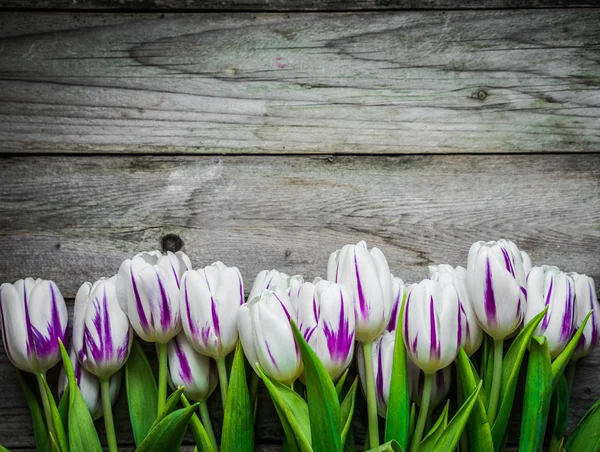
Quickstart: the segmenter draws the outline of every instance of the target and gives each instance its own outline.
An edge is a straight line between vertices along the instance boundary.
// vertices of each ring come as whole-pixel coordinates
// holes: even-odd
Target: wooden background
[[[550,263],[600,279],[600,14],[597,1],[511,0],[462,1],[452,0],[206,0],[0,0],[0,283],[30,276],[55,279],[70,304],[79,284],[115,273],[121,261],[139,251],[158,248],[165,233],[179,234],[195,266],[206,265],[218,259],[240,268],[248,290],[256,272],[270,267],[311,278],[324,275],[329,252],[362,239],[384,251],[395,274],[412,283],[426,277],[428,263],[466,264],[467,249],[474,240],[508,237],[530,252],[535,263]],[[3,350],[0,354],[0,443],[12,450],[31,451],[34,447],[30,418],[12,369]],[[570,427],[600,395],[600,350],[580,363],[573,392]],[[282,433],[267,395],[262,392],[256,433],[257,451],[279,451]],[[117,433],[124,450],[134,450],[123,390],[116,411]],[[365,404],[359,403],[354,421],[358,443],[364,442]],[[217,396],[212,403],[215,422],[221,415]]]

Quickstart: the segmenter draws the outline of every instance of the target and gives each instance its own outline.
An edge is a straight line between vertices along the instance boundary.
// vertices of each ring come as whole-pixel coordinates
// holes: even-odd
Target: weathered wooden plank
[[[444,153],[582,152],[600,151],[600,9],[411,12],[334,14],[135,14],[5,13],[0,16],[0,152],[153,153]]]
[[[592,0],[423,0],[272,0],[114,0],[0,0],[0,8],[11,9],[46,10],[64,10],[95,11],[99,10],[130,11],[134,10],[145,11],[167,11],[180,10],[203,11],[351,11],[362,10],[451,9],[526,8],[567,7],[590,7],[597,6],[597,2]]]

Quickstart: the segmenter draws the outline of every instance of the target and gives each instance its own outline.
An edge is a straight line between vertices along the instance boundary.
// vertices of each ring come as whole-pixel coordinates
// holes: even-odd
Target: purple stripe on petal
[[[220,334],[219,319],[217,314],[216,305],[210,284],[205,272],[204,277],[205,275],[205,280],[208,290],[210,294],[211,308],[211,316],[216,335],[220,337]]]
[[[465,318],[466,320],[466,315],[464,311],[464,309],[461,302],[459,297],[458,301],[459,305],[458,314],[458,324],[457,345],[457,349],[460,347],[462,339],[462,333],[463,335],[462,328],[462,320],[463,318],[461,314],[465,314]]]
[[[545,306],[549,306],[552,297],[553,287],[553,277],[552,279],[551,277],[550,282],[548,289],[546,293],[545,302]],[[548,310],[542,322],[542,329],[544,332],[547,328],[550,320],[550,310]]]
[[[399,310],[401,302],[400,298],[401,298],[402,291],[399,291],[394,302],[391,313],[390,320],[387,327],[386,326],[386,330],[391,332],[395,330],[397,325],[398,310]]]
[[[270,349],[268,342],[265,341],[265,343],[269,357],[272,363],[277,370],[279,370],[278,366],[274,357]]]
[[[514,279],[515,275],[515,274],[512,261],[510,258],[508,251],[503,247],[502,246],[500,247],[504,257],[505,265],[506,269],[510,272]]]
[[[319,319],[319,311],[315,295],[313,295],[312,305],[313,309],[313,312],[315,323],[318,323]]]
[[[573,333],[574,325],[574,304],[573,289],[571,281],[567,279],[567,297],[566,302],[565,311],[563,315],[561,326],[560,339],[562,341],[568,341]]]
[[[82,372],[82,367],[78,360],[74,360],[76,361],[73,363],[74,369],[74,374],[77,385],[80,386],[81,382]]]
[[[595,347],[598,340],[598,327],[596,315],[596,312],[592,312],[591,318],[592,322],[592,328],[591,347]],[[592,284],[588,282],[589,292],[590,306],[590,310],[595,311],[593,299],[594,295],[592,288]]]
[[[308,328],[303,335],[306,342],[309,342],[313,334],[317,329],[316,325],[315,327],[312,328]]]
[[[127,357],[127,356],[129,349],[129,344],[131,333],[126,334],[125,342],[117,349],[118,358],[120,361],[124,361]]]
[[[240,306],[244,303],[245,299],[243,289],[243,285],[239,271],[237,274],[239,285],[240,304]]]
[[[191,334],[195,338],[197,338],[198,332],[197,325],[193,322],[191,314],[189,298],[188,294],[188,290],[187,277],[184,282],[184,294],[185,304],[187,315],[188,324]]]
[[[412,343],[410,344],[412,353],[416,358],[418,355],[418,333],[417,333]]]
[[[27,355],[29,356],[35,351],[34,347],[33,328],[31,322],[29,313],[27,295],[26,288],[26,284],[24,281],[23,293],[23,297],[24,309],[26,325],[26,331],[27,335],[26,346]]]
[[[161,310],[161,325],[164,329],[168,328],[171,324],[171,310],[168,297],[166,293],[161,279],[157,270],[155,269],[158,284],[162,302],[160,312]]]
[[[273,293],[273,295],[279,302],[284,311],[284,312],[287,317],[288,321],[292,320],[291,319],[290,315],[286,307],[282,301],[277,295],[276,293]]]
[[[178,289],[180,289],[180,284],[178,275],[174,267],[170,258],[169,257],[169,261],[174,277],[174,278],[176,282]]]
[[[403,329],[405,341],[407,342],[409,341],[408,318],[409,307],[412,291],[413,290],[411,290],[408,295],[404,310]]]
[[[337,332],[332,329],[325,321],[323,324],[323,332],[325,336],[330,357],[331,357],[332,361],[344,362],[348,356],[354,339],[354,332],[350,331],[348,319],[344,311],[344,300],[340,290],[340,296],[341,304]]]
[[[366,302],[362,288],[358,266],[357,262],[356,251],[354,251],[355,275],[356,276],[358,301],[359,303],[360,312],[363,318],[367,318],[369,311],[369,307]]]
[[[176,353],[179,365],[178,373],[183,382],[189,385],[193,383],[193,378],[190,366],[187,357],[183,351],[180,346],[177,338],[174,338],[175,351]]]
[[[438,335],[437,337],[436,320],[433,296],[430,296],[430,310],[429,314],[430,320],[430,357],[433,359],[439,359],[441,351],[440,350],[440,345]]]
[[[130,276],[133,290],[136,301],[136,308],[142,329],[146,332],[149,326],[141,299],[133,273],[132,267],[130,265]]]
[[[211,334],[211,330],[212,330],[211,326],[210,326],[207,321],[201,331],[201,336],[202,340],[206,346],[209,346],[209,339]]]
[[[487,319],[488,323],[492,326],[496,325],[496,304],[492,281],[491,269],[490,264],[489,257],[488,255],[486,262],[486,277],[484,295],[484,305]]]
[[[380,343],[378,354],[378,364],[377,369],[376,386],[377,396],[379,400],[383,405],[384,401],[384,397],[383,378],[383,365],[382,348]],[[373,360],[371,356],[367,358]]]
[[[112,359],[114,351],[113,345],[111,328],[110,324],[109,313],[107,302],[107,298],[106,287],[104,287],[103,307],[104,315],[103,319],[104,327],[103,331],[104,335],[104,338],[101,337],[101,341],[104,345],[104,359],[108,360]]]

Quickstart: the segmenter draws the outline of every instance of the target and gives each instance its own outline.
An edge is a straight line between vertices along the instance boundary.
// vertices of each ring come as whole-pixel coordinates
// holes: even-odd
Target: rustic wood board
[[[373,13],[207,14],[2,13],[0,21],[0,153],[91,153],[257,153],[374,154],[581,152],[600,151],[600,9],[553,9],[549,10],[400,12]]]
[[[597,6],[597,1],[591,0],[435,0],[41,0],[40,0],[0,0],[0,8],[12,9],[43,10],[67,10],[90,11],[104,10],[123,11],[171,11],[175,10],[210,11],[339,11],[413,9],[475,9],[498,8],[533,8],[556,7],[582,7]]]

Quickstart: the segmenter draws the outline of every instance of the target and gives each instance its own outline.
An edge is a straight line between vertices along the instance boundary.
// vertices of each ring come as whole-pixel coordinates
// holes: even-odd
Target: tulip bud
[[[295,381],[303,370],[302,362],[298,347],[291,327],[290,320],[297,322],[297,314],[293,307],[287,294],[281,291],[275,292],[267,289],[240,307],[238,313],[237,320],[239,335],[246,357],[256,372],[256,363],[259,363],[264,372],[273,378],[285,384],[289,385]]]
[[[457,293],[460,306],[462,321],[464,328],[462,332],[462,342],[461,344],[468,356],[473,355],[479,348],[483,341],[483,332],[477,320],[468,292],[466,284],[466,268],[459,266],[455,268],[446,264],[442,264],[434,266],[429,266],[430,275],[430,279],[443,283],[449,283],[454,285]]]
[[[366,242],[362,241],[355,245],[347,245],[331,254],[328,264],[327,279],[344,285],[354,295],[355,307],[356,339],[360,342],[367,343],[371,342],[381,334],[388,324],[391,315],[392,301],[392,289],[391,276],[386,258],[378,248],[372,248],[369,252]]]
[[[591,277],[582,274],[570,273],[574,281],[575,289],[575,328],[579,329],[584,319],[590,311],[593,311],[585,326],[583,333],[573,354],[572,359],[575,360],[587,355],[594,349],[598,341],[598,327],[600,315],[600,307],[598,303],[594,281]]]
[[[225,358],[235,347],[238,337],[236,318],[238,309],[245,302],[242,278],[236,267],[227,267],[221,262],[217,262],[197,271],[189,270],[183,275],[180,299],[183,330],[196,350],[201,353],[216,359]]]
[[[267,289],[274,291],[280,291],[284,292],[289,296],[292,290],[296,290],[304,281],[301,275],[290,276],[282,272],[275,270],[262,270],[256,277],[247,300],[250,301],[256,296],[260,296],[263,291]]]
[[[215,361],[208,357],[197,352],[193,347],[191,343],[182,331],[168,343],[168,356],[169,378],[170,383],[174,389],[180,386],[184,387],[184,395],[189,399],[195,401],[205,401],[210,396],[217,386],[218,379],[216,365]]]
[[[551,357],[555,358],[564,348],[572,337],[575,325],[575,292],[573,279],[565,273],[560,271],[557,267],[545,265],[540,267],[533,267],[527,278],[527,285],[528,301],[524,321],[527,323],[547,306],[548,310],[535,331],[534,335],[546,336]]]
[[[123,313],[117,299],[115,284],[117,276],[107,279],[101,279],[93,284],[87,282],[82,285],[76,294],[73,323],[73,345],[79,361],[86,370],[101,378],[109,377],[119,370],[125,363],[129,355],[132,342],[132,333],[127,316]]]
[[[354,345],[354,304],[352,296],[346,288],[338,284],[323,280],[316,280],[314,284],[307,281],[292,293],[291,304],[298,307],[298,327],[307,342],[315,352],[323,364],[332,379],[336,379],[348,366],[352,360]]]
[[[390,317],[386,330],[391,332],[396,330],[399,315],[401,315],[401,311],[402,305],[406,298],[408,292],[412,286],[412,284],[405,285],[402,279],[398,277],[394,277],[392,274],[392,305]]]
[[[93,419],[96,420],[103,416],[103,410],[100,384],[100,380],[94,375],[83,368],[77,359],[74,348],[70,346],[69,354],[76,380],[78,386],[85,403]],[[111,405],[115,404],[119,392],[121,381],[122,371],[118,371],[110,377],[109,386],[109,390]],[[61,367],[59,378],[58,389],[59,399],[63,397],[64,392],[68,385],[68,379],[64,367]]]
[[[454,360],[461,344],[463,327],[461,313],[456,290],[453,284],[428,280],[424,280],[412,287],[408,295],[405,307],[403,323],[403,335],[408,355],[419,368],[429,375],[451,364]]]
[[[6,353],[8,357],[15,367],[27,372],[38,373],[44,372],[55,365],[61,358],[58,340],[65,341],[68,317],[65,302],[57,286],[53,281],[28,278],[24,280],[19,280],[13,284],[6,283],[0,286],[0,328]]]
[[[526,308],[527,295],[524,271],[520,253],[514,243],[506,240],[500,240],[496,242],[477,242],[472,245],[469,251],[467,274],[467,287],[473,309],[482,329],[496,340],[503,340],[521,326]]]
[[[383,334],[374,341],[371,350],[371,357],[373,365],[377,404],[377,411],[380,416],[385,418],[387,414],[387,407],[389,399],[390,384],[393,364],[395,337],[395,333],[384,330]],[[357,360],[359,376],[363,391],[366,395],[366,380],[363,347],[357,347]]]
[[[524,272],[525,276],[527,276],[532,267],[532,262],[530,257],[528,253],[524,251],[520,251],[520,254],[523,265]]]
[[[451,365],[440,370],[436,371],[433,377],[433,383],[429,409],[432,410],[446,400],[451,384]],[[417,406],[421,406],[422,395],[424,384],[424,373],[418,367],[413,364],[411,360],[407,360],[407,366],[408,380],[411,399]]]
[[[185,271],[192,268],[189,258],[183,252],[161,254],[158,250],[146,253],[140,253],[131,260],[127,260],[122,263],[117,278],[117,296],[123,310],[128,316],[132,326],[138,335],[145,341],[152,342],[166,343],[181,331],[181,327],[179,303],[179,291],[181,278]]]

